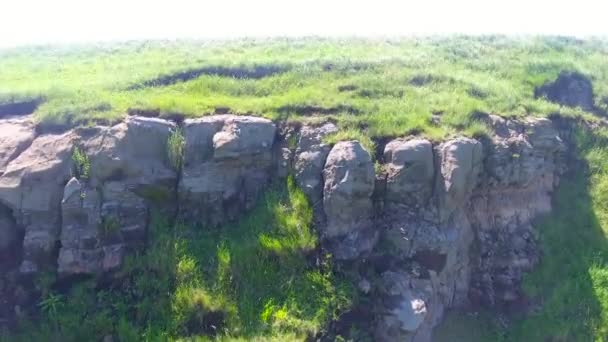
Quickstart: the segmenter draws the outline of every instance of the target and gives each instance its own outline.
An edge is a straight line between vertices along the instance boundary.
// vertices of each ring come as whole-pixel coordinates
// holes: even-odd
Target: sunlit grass
[[[592,78],[596,92],[596,103],[599,108],[608,107],[603,101],[608,95],[608,62],[605,56],[608,44],[599,40],[579,41],[562,38],[510,38],[499,36],[477,37],[456,36],[373,40],[358,39],[240,40],[225,42],[141,42],[58,48],[25,48],[0,52],[0,103],[18,102],[30,98],[42,97],[45,101],[37,110],[36,117],[44,125],[75,125],[93,121],[114,122],[121,119],[129,109],[156,111],[162,116],[173,117],[177,115],[191,117],[211,114],[220,108],[239,114],[254,114],[276,119],[288,117],[297,121],[311,115],[337,118],[344,128],[360,127],[368,136],[398,136],[417,133],[438,139],[471,126],[471,113],[483,112],[509,116],[546,115],[556,113],[563,115],[584,115],[580,110],[561,107],[533,97],[534,87],[554,78],[563,70],[579,70]],[[212,67],[253,70],[258,66],[281,66],[280,72],[256,79],[203,74],[193,79],[166,85],[135,87],[151,80],[184,71]],[[298,113],[296,108],[318,107],[332,113]],[[440,115],[439,127],[433,126],[432,115]],[[345,108],[351,108],[349,115],[335,115]]]

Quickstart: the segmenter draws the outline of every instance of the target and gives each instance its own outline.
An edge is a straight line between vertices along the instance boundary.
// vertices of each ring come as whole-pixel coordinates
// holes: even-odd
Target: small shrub
[[[73,167],[73,176],[81,180],[88,180],[90,174],[90,170],[91,166],[90,163],[89,158],[83,149],[77,146],[73,149],[72,156],[72,160],[74,164]]]
[[[167,143],[167,154],[170,165],[177,171],[181,170],[183,164],[184,158],[185,138],[182,129],[178,127],[172,131],[168,138]]]

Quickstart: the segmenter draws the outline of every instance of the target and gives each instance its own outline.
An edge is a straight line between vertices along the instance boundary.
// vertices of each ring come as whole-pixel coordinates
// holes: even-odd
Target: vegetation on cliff
[[[54,280],[45,275],[38,280],[38,287],[42,293],[41,318],[35,323],[21,322],[20,334],[4,336],[7,341],[81,341],[108,335],[116,337],[121,341],[207,340],[214,337],[220,340],[274,340],[278,341],[301,340],[321,332],[338,313],[350,305],[353,293],[349,283],[332,272],[332,259],[318,250],[316,234],[312,230],[312,210],[305,196],[290,179],[286,185],[277,185],[262,198],[256,208],[236,223],[216,229],[206,229],[178,224],[173,225],[158,216],[151,226],[149,247],[143,252],[129,257],[115,279],[94,279],[76,284],[65,294],[59,294],[60,288],[49,286]]]

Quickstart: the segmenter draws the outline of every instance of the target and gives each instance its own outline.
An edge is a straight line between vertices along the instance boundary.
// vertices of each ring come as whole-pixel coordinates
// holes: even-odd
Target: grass
[[[563,107],[533,97],[535,87],[555,78],[561,70],[577,70],[591,77],[595,86],[597,107],[608,108],[608,43],[604,40],[578,40],[556,37],[511,38],[500,36],[473,37],[455,36],[393,39],[284,39],[217,41],[138,42],[64,47],[35,47],[0,51],[0,103],[12,103],[31,98],[42,98],[45,102],[36,110],[36,118],[43,125],[75,125],[99,121],[108,122],[119,120],[130,110],[156,112],[165,117],[207,115],[226,108],[235,113],[259,115],[275,119],[304,120],[312,118],[336,120],[344,131],[360,130],[369,137],[394,136],[417,133],[440,139],[457,131],[468,132],[476,112],[496,113],[505,116],[546,115],[554,113],[565,115],[587,115],[581,110]],[[439,124],[433,117],[440,117]]]
[[[542,263],[524,279],[524,290],[532,299],[542,305],[539,310],[524,317],[505,317],[506,327],[487,313],[475,317],[458,313],[451,314],[444,325],[439,330],[441,341],[608,341],[608,149],[608,129],[599,129],[594,132],[579,130],[578,135],[578,152],[586,167],[574,167],[574,172],[563,179],[555,197],[553,214],[538,223],[543,254]]]
[[[151,241],[146,251],[128,258],[117,278],[105,281],[106,287],[99,287],[93,280],[77,284],[64,294],[48,286],[54,282],[45,279],[41,286],[43,297],[41,302],[42,316],[35,324],[22,323],[18,334],[4,337],[8,341],[37,341],[48,340],[79,341],[111,335],[121,341],[213,340],[226,341],[302,341],[319,332],[341,311],[349,307],[354,291],[343,277],[332,272],[332,258],[318,253],[316,235],[312,228],[312,210],[304,194],[289,180],[287,185],[276,186],[261,199],[258,206],[241,220],[216,230],[180,225],[171,225],[159,218],[155,219],[151,228]],[[315,257],[321,258],[318,264],[311,262]]]

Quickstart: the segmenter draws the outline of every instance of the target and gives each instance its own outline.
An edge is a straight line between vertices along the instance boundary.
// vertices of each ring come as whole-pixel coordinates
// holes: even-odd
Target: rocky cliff
[[[385,144],[376,159],[358,141],[342,141],[330,147],[323,138],[338,130],[332,123],[286,127],[258,117],[219,115],[198,119],[188,119],[178,125],[170,121],[132,116],[122,123],[109,127],[78,128],[67,132],[38,134],[29,118],[16,118],[0,120],[0,257],[2,315],[8,317],[31,298],[25,285],[32,275],[55,269],[62,278],[85,274],[107,274],[120,267],[125,254],[145,246],[148,223],[155,212],[204,226],[216,226],[231,220],[250,208],[271,181],[292,174],[313,203],[317,228],[324,247],[342,264],[356,271],[361,292],[373,300],[366,310],[374,315],[373,330],[378,341],[428,341],[446,309],[471,303],[498,306],[513,304],[522,298],[519,287],[523,275],[540,260],[532,219],[551,210],[551,194],[564,170],[566,147],[556,127],[549,119],[506,120],[492,115],[484,118],[494,133],[483,140],[459,137],[436,143],[419,137],[400,137]],[[181,148],[172,149],[168,141],[174,139]]]

